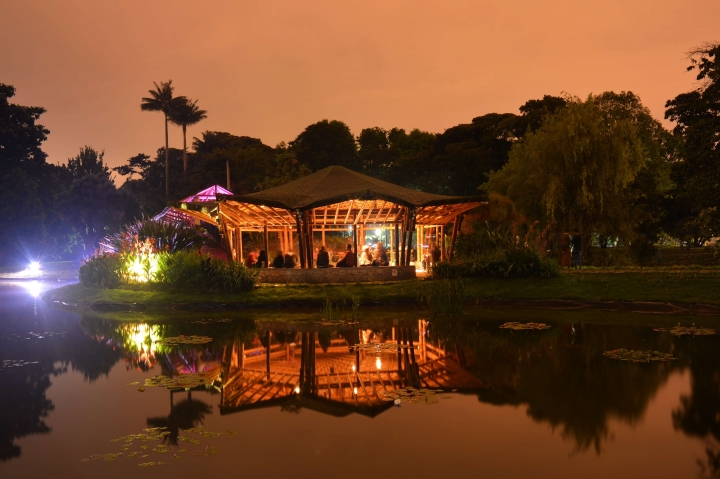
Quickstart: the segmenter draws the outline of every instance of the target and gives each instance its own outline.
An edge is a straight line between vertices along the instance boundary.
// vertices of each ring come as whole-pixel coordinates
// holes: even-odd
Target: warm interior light
[[[353,373],[354,372],[356,371],[356,367],[354,363],[351,367]]]
[[[294,390],[295,393],[298,394],[300,393],[300,387],[298,386],[296,386]]]
[[[381,359],[382,358],[378,357],[375,362],[376,369],[381,370],[382,368],[382,364]]]
[[[381,234],[381,229],[376,229],[375,232],[376,236],[380,236]]]
[[[358,393],[358,391],[357,387],[354,387],[353,392],[353,393],[356,397]]]

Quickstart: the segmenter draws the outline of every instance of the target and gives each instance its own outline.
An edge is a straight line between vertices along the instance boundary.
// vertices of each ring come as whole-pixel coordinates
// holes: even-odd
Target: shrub
[[[178,289],[186,290],[236,292],[249,290],[253,288],[256,282],[258,271],[250,269],[239,263],[230,263],[194,252],[179,252],[172,254],[168,254],[160,267],[160,280]]]
[[[79,279],[82,284],[88,287],[113,288],[119,286],[121,282],[122,259],[119,255],[108,253],[97,253],[82,262],[79,271]]]
[[[465,267],[466,276],[500,278],[538,278],[543,279],[555,277],[559,274],[559,266],[556,260],[544,256],[533,250],[497,250],[497,251],[467,259]]]
[[[468,266],[468,262],[462,262],[450,263],[445,260],[434,265],[432,269],[432,275],[433,279],[458,279],[469,275]]]

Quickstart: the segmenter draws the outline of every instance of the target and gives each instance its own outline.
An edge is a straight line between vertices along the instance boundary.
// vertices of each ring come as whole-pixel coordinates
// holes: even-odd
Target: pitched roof
[[[233,195],[232,192],[218,185],[214,185],[186,198],[180,201],[183,203],[202,202],[212,202],[217,200],[217,194],[226,195]]]
[[[385,200],[401,205],[418,207],[481,201],[479,197],[446,196],[421,192],[389,183],[348,169],[341,166],[331,166],[286,184],[255,193],[234,197],[235,201],[294,210],[305,210],[337,203],[353,199],[370,200],[378,199]]]

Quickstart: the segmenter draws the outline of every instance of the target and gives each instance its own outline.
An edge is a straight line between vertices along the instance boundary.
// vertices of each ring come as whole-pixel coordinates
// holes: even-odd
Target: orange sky
[[[513,112],[528,99],[565,92],[583,97],[592,92],[632,90],[661,120],[666,100],[694,87],[694,75],[685,72],[685,51],[706,41],[720,41],[720,0],[481,0],[409,1],[376,0],[248,1],[23,0],[2,2],[0,21],[0,81],[17,87],[16,103],[46,107],[41,123],[52,131],[44,147],[52,163],[64,162],[86,144],[106,151],[106,160],[115,167],[141,151],[152,155],[163,142],[162,114],[139,111],[140,100],[155,81],[173,80],[177,93],[199,100],[199,105],[208,111],[208,119],[188,131],[192,137],[207,129],[255,137],[270,145],[294,139],[306,126],[324,118],[345,121],[356,136],[365,127],[420,129],[437,132],[489,112]],[[170,145],[181,148],[180,128],[171,128]]]

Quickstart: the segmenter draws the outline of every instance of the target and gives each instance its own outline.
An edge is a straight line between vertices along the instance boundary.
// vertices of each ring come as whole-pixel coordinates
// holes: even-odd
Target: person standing
[[[571,265],[571,237],[569,233],[565,232],[560,234],[558,242],[559,250],[559,263],[561,269],[565,268],[570,269]]]
[[[582,257],[583,241],[582,236],[576,227],[571,238],[572,244],[572,253],[573,265],[576,269],[582,267]]]

